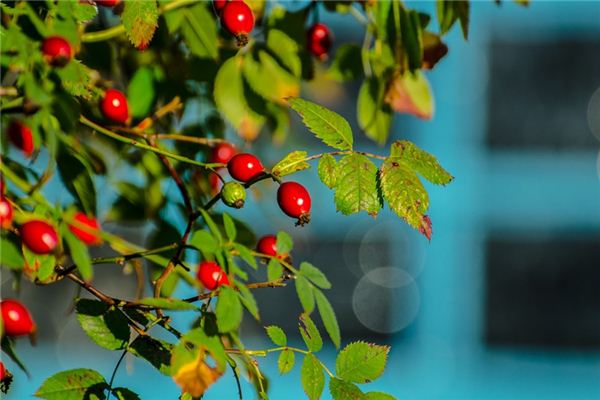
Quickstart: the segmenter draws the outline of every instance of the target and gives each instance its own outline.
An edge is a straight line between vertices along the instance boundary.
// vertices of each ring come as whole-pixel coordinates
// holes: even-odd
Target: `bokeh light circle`
[[[600,141],[600,86],[592,95],[588,104],[587,115],[588,124],[591,132]]]
[[[416,317],[420,308],[420,296],[419,289],[411,275],[402,269],[389,267],[375,268],[363,276],[355,287],[352,298],[352,307],[357,318],[364,326],[373,331],[384,334],[396,333],[410,325]]]

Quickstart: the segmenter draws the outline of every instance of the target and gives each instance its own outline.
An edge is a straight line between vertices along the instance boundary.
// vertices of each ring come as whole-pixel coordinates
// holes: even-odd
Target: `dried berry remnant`
[[[225,285],[230,285],[230,283],[226,273],[217,263],[209,261],[205,261],[200,263],[197,273],[197,278],[206,289],[210,290],[214,290],[219,287]]]
[[[240,0],[231,0],[233,1],[228,1],[222,9],[220,21],[226,30],[236,37],[239,46],[243,46],[247,44],[248,40],[248,36],[254,28],[254,15],[250,7],[244,2]]]
[[[11,203],[4,197],[0,197],[0,227],[3,229],[8,229],[12,225],[13,217],[13,209]]]
[[[21,150],[26,157],[30,157],[33,153],[34,149],[34,144],[33,135],[31,130],[26,124],[22,122],[17,120],[12,120],[7,129],[7,134],[10,141],[15,147]]]
[[[4,333],[8,336],[13,336],[11,337],[29,335],[34,333],[36,329],[36,326],[29,311],[23,304],[16,300],[10,299],[5,299],[0,302],[0,306]]]
[[[93,231],[100,231],[100,225],[95,217],[88,217],[85,213],[81,212],[77,212],[74,216],[74,220],[77,221],[77,224],[69,224],[69,229],[77,238],[83,242],[88,245],[98,245],[102,243],[102,239],[98,233]],[[82,225],[86,228],[80,226]]]
[[[301,226],[310,222],[311,198],[309,193],[305,187],[296,182],[285,182],[280,185],[277,194],[277,201],[282,211],[287,215],[298,220],[296,224]]]
[[[307,50],[316,57],[320,59],[326,58],[328,53],[331,48],[333,43],[332,34],[328,27],[324,24],[320,23],[315,23],[307,32],[307,36],[306,40]]]
[[[121,91],[114,89],[108,89],[105,93],[105,95],[101,102],[101,110],[105,118],[120,124],[124,124],[129,118],[129,113],[127,100],[125,95]]]
[[[221,197],[223,201],[227,206],[235,208],[241,208],[245,205],[246,193],[244,186],[239,183],[235,182],[227,182],[221,190]]]
[[[50,65],[57,67],[63,67],[70,61],[73,55],[72,52],[72,48],[69,42],[65,38],[58,36],[52,36],[45,39],[42,43],[41,49],[45,59]]]
[[[45,221],[39,220],[32,220],[23,224],[20,229],[21,239],[27,248],[34,253],[39,254],[48,254],[54,251],[54,250],[58,244],[58,236],[54,227]]]
[[[264,171],[263,165],[257,157],[248,153],[241,153],[232,157],[227,166],[229,172],[232,177],[238,181],[246,183],[260,176]]]

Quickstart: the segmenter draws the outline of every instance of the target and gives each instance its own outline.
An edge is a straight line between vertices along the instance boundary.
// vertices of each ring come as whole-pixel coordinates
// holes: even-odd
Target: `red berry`
[[[213,0],[213,6],[216,12],[219,13],[220,13],[225,6],[228,1],[229,0]]]
[[[33,135],[31,129],[26,125],[22,122],[16,120],[12,120],[9,125],[7,131],[9,139],[15,147],[19,148],[27,157],[31,156],[34,150],[34,146]]]
[[[259,176],[264,172],[264,168],[259,159],[253,155],[248,153],[239,153],[231,158],[228,163],[227,167],[231,177],[241,182],[248,182]]]
[[[211,191],[212,194],[215,195],[220,192],[223,185],[222,181],[216,173],[210,173],[208,178]],[[225,168],[220,168],[216,171],[222,173],[223,169]]]
[[[106,7],[113,7],[117,5],[120,1],[121,0],[95,0],[96,4]]]
[[[58,237],[56,231],[53,226],[42,220],[32,220],[23,224],[20,230],[22,241],[28,249],[37,254],[47,254],[52,252],[56,247],[58,243]]]
[[[199,264],[197,274],[197,278],[202,284],[206,289],[213,290],[224,285],[230,285],[229,280],[227,275],[219,265],[213,262],[209,261],[205,261]]]
[[[35,332],[36,326],[27,308],[18,301],[10,299],[5,299],[0,302],[0,306],[4,332],[8,336],[16,336],[29,335]]]
[[[231,143],[224,142],[214,147],[211,154],[210,163],[222,163],[227,164],[230,160],[237,152],[236,148]]]
[[[72,48],[69,42],[61,36],[52,36],[45,39],[42,44],[41,50],[47,62],[51,65],[60,67],[65,66],[69,62],[73,55],[72,52]]]
[[[257,246],[257,251],[260,253],[272,256],[277,256],[276,239],[276,235],[265,235],[258,241]]]
[[[69,224],[69,228],[72,233],[76,236],[83,242],[88,245],[98,245],[102,243],[102,240],[100,236],[97,232],[93,232],[89,230],[85,230],[73,224]],[[96,218],[92,217],[88,217],[85,213],[81,212],[77,212],[74,216],[74,220],[78,222],[79,224],[89,228],[96,231],[100,230],[99,224]]]
[[[332,44],[332,37],[331,32],[326,25],[321,23],[317,23],[312,26],[307,32],[307,36],[306,40],[307,44],[307,50],[317,58],[324,58],[327,54],[331,48]]]
[[[285,182],[280,185],[277,194],[277,200],[280,207],[284,213],[293,218],[298,218],[296,225],[303,225],[309,222],[310,220],[311,198],[309,193],[304,186],[296,182]]]
[[[106,118],[120,124],[125,123],[129,117],[128,105],[126,97],[121,91],[114,89],[108,89],[105,93],[105,95],[101,102],[101,111]]]
[[[13,210],[12,206],[6,198],[2,197],[0,199],[0,227],[7,230],[11,226],[13,218]]]
[[[221,18],[221,22],[225,29],[238,38],[241,45],[245,45],[247,42],[247,35],[254,29],[254,16],[252,11],[248,5],[244,2],[239,0],[234,0],[226,3],[222,11]]]
[[[3,363],[0,360],[0,382],[5,380],[5,379],[7,375],[7,371]]]

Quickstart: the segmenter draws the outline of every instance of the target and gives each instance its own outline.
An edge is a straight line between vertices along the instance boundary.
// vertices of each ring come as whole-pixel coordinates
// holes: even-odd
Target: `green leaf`
[[[280,374],[285,375],[293,369],[295,362],[295,353],[288,349],[284,349],[286,350],[282,350],[278,358],[278,367]]]
[[[369,400],[397,400],[395,397],[386,393],[380,392],[370,392],[366,393],[366,399]]]
[[[405,220],[408,224],[427,236],[426,232],[427,225],[431,226],[425,213],[429,206],[429,197],[423,185],[415,173],[408,166],[401,162],[395,157],[390,157],[385,161],[381,167],[380,179],[383,198],[388,202],[391,209],[399,216]]]
[[[237,286],[239,291],[238,294],[243,305],[250,313],[256,320],[260,320],[260,317],[257,303],[254,296],[250,290],[246,286],[242,284],[235,285]]]
[[[216,24],[212,13],[208,10],[206,5],[199,2],[198,4],[178,10],[174,10],[167,14],[178,14],[182,16],[180,28],[185,42],[191,53],[201,58],[207,58],[215,60],[218,58],[218,33]]]
[[[469,1],[459,0],[454,1],[444,0],[437,0],[437,13],[440,29],[440,33],[444,34],[449,31],[457,20],[459,19],[464,39],[467,40],[469,31],[469,12],[470,10]]]
[[[360,127],[365,132],[366,136],[381,144],[385,143],[389,135],[393,115],[388,105],[384,103],[385,87],[384,83],[375,77],[372,77],[365,80],[360,88],[357,103],[357,120]]]
[[[449,183],[453,180],[453,176],[442,167],[434,156],[418,147],[412,142],[402,140],[394,142],[391,147],[390,156],[395,158],[406,164],[430,182],[434,184],[440,184],[444,185]]]
[[[139,336],[128,346],[128,351],[136,356],[145,360],[164,375],[171,375],[171,353],[173,349],[173,345],[165,341],[147,336]]]
[[[236,237],[237,233],[237,231],[233,220],[227,213],[223,213],[222,217],[223,219],[223,223],[225,230],[227,236],[230,241],[234,241]]]
[[[217,240],[219,244],[223,242],[222,236],[220,230],[215,222],[208,212],[203,209],[200,209],[203,218],[206,223],[212,234]]]
[[[89,100],[92,97],[90,76],[92,71],[78,60],[73,59],[65,66],[56,71],[57,74],[60,78],[63,88],[70,94],[74,96],[79,96]],[[79,117],[79,112],[75,112],[71,109],[71,116]]]
[[[239,257],[243,259],[246,263],[256,270],[258,267],[256,260],[252,254],[251,250],[245,246],[241,244],[235,242],[234,247],[238,252],[239,253]]]
[[[302,337],[307,347],[310,352],[317,352],[321,350],[323,345],[323,341],[318,329],[315,324],[307,313],[302,313],[299,319],[299,329]]]
[[[307,262],[302,262],[300,265],[299,274],[309,279],[313,283],[319,287],[325,289],[331,288],[331,284],[328,280],[326,276],[318,268]]]
[[[1,255],[0,264],[4,267],[15,270],[22,270],[24,266],[24,260],[22,255],[18,247],[13,240],[9,240],[11,239],[7,236],[3,235],[0,239],[0,253]]]
[[[91,21],[98,13],[98,9],[91,4],[84,3],[72,1],[70,2],[63,2],[65,3],[69,3],[72,8],[73,17],[74,16],[78,23],[82,23]]]
[[[266,44],[272,53],[276,55],[280,63],[290,72],[296,77],[300,77],[302,67],[300,58],[298,55],[299,47],[296,41],[295,41],[289,36],[283,32],[277,29],[269,29]]]
[[[278,346],[282,346],[283,347],[287,345],[287,337],[285,333],[280,327],[273,325],[265,327],[267,334],[273,343]]]
[[[217,240],[208,231],[204,230],[198,230],[192,234],[192,236],[189,241],[189,244],[197,248],[204,254],[214,254],[219,248],[219,244]]]
[[[225,369],[227,364],[227,357],[220,338],[218,335],[208,336],[202,328],[196,328],[191,330],[183,336],[173,350],[172,363],[172,375],[176,375],[181,368],[192,363],[197,362],[198,357],[201,350],[207,351],[214,360],[216,365],[216,370],[222,373]]]
[[[337,50],[334,58],[327,72],[328,77],[334,80],[343,82],[362,78],[364,75],[361,51],[360,45],[354,44],[342,44]]]
[[[124,9],[121,17],[127,35],[130,41],[136,48],[141,49],[147,48],[151,40],[158,25],[158,6],[156,0],[129,0],[124,3]]]
[[[387,355],[390,348],[387,346],[383,346],[362,342],[353,342],[344,348],[338,355],[336,362],[336,374],[342,379],[357,383],[366,383],[377,379],[384,371],[387,359]]]
[[[34,395],[39,398],[50,400],[69,400],[100,399],[105,399],[104,391],[108,388],[108,385],[103,377],[96,371],[89,369],[74,369],[63,371],[56,374],[45,380]]]
[[[353,145],[353,139],[351,127],[347,121],[340,115],[320,105],[298,98],[289,98],[290,107],[300,115],[305,126],[327,145],[340,150],[351,150]]]
[[[117,399],[118,400],[141,400],[139,396],[134,392],[126,388],[120,387],[112,389],[112,393]]]
[[[231,288],[227,286],[222,286],[219,290],[219,294],[216,309],[217,322],[220,332],[224,333],[236,330],[242,321],[242,305],[236,292]]]
[[[333,400],[366,400],[367,398],[365,394],[358,387],[352,383],[336,378],[332,378],[329,383],[329,390]]]
[[[317,358],[312,354],[307,354],[304,358],[301,368],[301,381],[303,389],[310,400],[320,399],[324,388],[325,380],[323,369]]]
[[[193,304],[185,301],[173,298],[165,298],[147,297],[149,298],[144,298],[138,301],[141,304],[165,310],[183,311],[194,310],[196,311],[200,309]]]
[[[377,190],[377,167],[367,157],[357,153],[353,153],[342,158],[337,169],[337,180],[334,199],[337,210],[346,215],[363,211],[365,211],[373,216],[377,215],[381,206]]]
[[[276,241],[276,247],[279,254],[285,254],[290,252],[293,248],[293,241],[291,237],[287,232],[283,231],[279,231],[277,234]]]
[[[304,161],[307,156],[307,151],[293,151],[287,155],[275,165],[272,169],[272,174],[281,177],[292,174],[296,172],[310,168],[310,164],[308,162]]]
[[[130,338],[130,330],[126,316],[118,309],[112,308],[105,303],[100,301],[87,299],[78,299],[75,305],[75,309],[78,321],[85,332],[95,343],[104,348],[111,350],[117,350],[124,349],[127,345]]]
[[[61,235],[66,242],[69,249],[69,252],[73,262],[76,266],[82,277],[86,281],[91,281],[93,274],[92,262],[87,245],[78,239],[70,230],[64,222],[60,227]]]
[[[151,68],[147,66],[144,66],[138,69],[131,79],[127,88],[127,93],[128,105],[131,115],[136,118],[147,116],[150,113],[156,94],[154,82],[154,74]]]
[[[63,182],[69,191],[75,198],[80,208],[86,213],[96,215],[96,191],[94,183],[92,179],[93,173],[91,167],[86,159],[75,153],[73,149],[62,148],[58,156],[57,163],[60,175]]]
[[[414,70],[420,68],[422,64],[423,54],[423,45],[422,30],[418,11],[414,10],[408,10],[403,7],[400,7],[400,23],[402,42],[404,48],[408,59],[409,69]]]
[[[339,349],[341,342],[341,336],[339,327],[335,313],[333,308],[330,303],[325,296],[320,290],[315,289],[314,292],[317,305],[320,314],[324,325],[327,332],[335,346]]]
[[[243,71],[244,77],[251,88],[258,94],[266,100],[275,102],[281,104],[285,104],[285,98],[299,96],[300,88],[298,79],[283,68],[276,61],[270,54],[260,49],[252,53],[246,55],[243,60]]]
[[[277,259],[273,258],[268,262],[267,269],[268,281],[274,281],[280,278],[283,272],[283,267]]]
[[[320,159],[318,165],[318,175],[321,181],[328,187],[332,189],[336,186],[337,182],[337,163],[334,157],[329,154],[324,154]]]
[[[29,378],[30,375],[27,369],[23,363],[17,355],[14,350],[14,339],[2,334],[1,319],[0,320],[0,330],[1,344],[1,348],[2,352],[8,356]]]
[[[314,310],[315,304],[315,300],[312,286],[308,280],[302,276],[297,276],[295,280],[295,285],[298,296],[303,308],[305,312],[310,313]]]
[[[214,98],[216,106],[219,111],[235,129],[241,137],[252,141],[258,134],[265,121],[265,117],[257,113],[251,109],[246,97],[242,73],[242,57],[235,56],[230,58],[222,64],[216,76],[214,84]]]

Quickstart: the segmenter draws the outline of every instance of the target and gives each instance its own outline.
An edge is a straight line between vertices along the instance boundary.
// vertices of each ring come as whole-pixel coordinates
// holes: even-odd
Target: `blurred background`
[[[364,215],[345,217],[335,212],[331,193],[310,170],[299,173],[298,180],[310,188],[313,199],[313,220],[309,226],[297,230],[273,203],[251,199],[273,196],[274,186],[261,185],[237,217],[252,224],[259,235],[285,229],[295,238],[294,261],[306,260],[320,267],[335,285],[328,295],[337,313],[344,343],[359,339],[392,345],[387,370],[369,389],[387,391],[403,399],[600,399],[600,2],[558,2],[534,1],[526,8],[505,0],[500,6],[490,1],[471,3],[470,40],[465,43],[457,26],[447,38],[449,53],[429,75],[437,107],[431,122],[397,115],[390,139],[409,139],[436,156],[457,179],[447,187],[429,186],[434,234],[430,243],[386,210],[375,219]],[[24,282],[20,298],[31,308],[40,328],[40,341],[36,349],[20,340],[17,350],[33,374],[29,379],[7,360],[3,360],[17,377],[7,400],[28,398],[45,378],[63,368],[92,367],[109,378],[120,353],[98,349],[83,333],[69,307],[74,285],[64,282],[48,287],[35,288]],[[127,356],[115,379],[115,386],[127,386],[146,399],[176,399],[179,391],[174,383],[137,358]],[[348,117],[356,131],[356,147],[364,151],[388,153],[360,135],[354,115],[358,85],[339,85],[321,80],[304,87],[304,94]],[[293,287],[256,291],[264,325],[277,324],[294,336],[300,311]],[[271,399],[303,399],[298,365],[291,374],[280,378],[274,357],[258,360],[271,379]],[[285,146],[272,151],[267,137],[255,150],[269,166],[290,149],[305,148],[313,154],[324,148],[297,122]],[[135,288],[135,277],[119,275],[119,267],[103,266],[97,270],[99,287],[118,296],[131,296]],[[351,17],[325,15],[321,17],[333,27],[337,46],[348,41],[361,42],[362,32]],[[207,393],[206,399],[234,399],[238,391],[229,372]],[[242,334],[250,348],[267,348],[260,326],[246,316]],[[139,229],[105,226],[143,242]],[[435,14],[434,2],[407,2],[409,6]],[[2,274],[2,297],[14,296],[8,274]],[[336,349],[325,348],[323,358],[333,367]],[[192,319],[176,315],[176,325],[186,329]],[[243,384],[245,398],[254,398],[253,388]],[[176,295],[190,296],[191,290],[181,288]],[[288,2],[290,9],[303,2]]]

